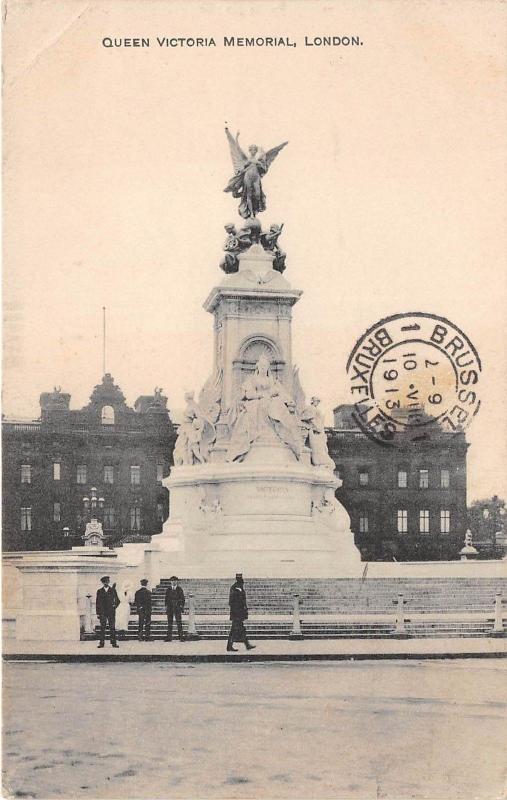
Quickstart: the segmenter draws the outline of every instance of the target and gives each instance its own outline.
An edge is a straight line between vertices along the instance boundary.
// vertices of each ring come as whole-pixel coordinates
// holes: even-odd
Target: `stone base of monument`
[[[308,457],[299,462],[285,446],[261,443],[254,446],[243,463],[213,463],[174,467],[166,484],[170,490],[171,512],[161,535],[153,537],[149,550],[153,573],[152,577],[178,572],[189,577],[221,577],[241,572],[253,577],[327,577],[360,575],[362,570],[359,550],[354,545],[349,516],[333,495],[339,482],[329,468],[311,466]]]

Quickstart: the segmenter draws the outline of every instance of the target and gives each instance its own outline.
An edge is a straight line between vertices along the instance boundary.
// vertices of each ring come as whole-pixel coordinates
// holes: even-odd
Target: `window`
[[[164,504],[161,502],[157,502],[157,519],[160,523],[164,521]]]
[[[407,510],[397,509],[397,529],[398,533],[407,533],[408,529],[408,514]]]
[[[368,516],[366,512],[360,512],[359,519],[359,532],[362,533],[368,533],[369,527],[369,525]]]
[[[59,502],[54,502],[53,505],[53,521],[56,522],[60,522],[61,520],[61,506]]]
[[[32,507],[21,507],[21,531],[32,531]]]
[[[440,533],[450,533],[450,510],[440,510]]]
[[[115,421],[115,417],[114,408],[111,406],[107,405],[102,408],[101,417],[101,421],[103,425],[114,425]]]
[[[30,484],[31,482],[31,465],[23,464],[21,466],[21,483],[25,483]]]
[[[131,531],[140,531],[141,527],[141,509],[137,506],[133,506],[130,510],[130,527]]]
[[[408,475],[407,471],[403,470],[399,470],[398,473],[397,478],[397,482],[398,488],[407,488],[408,482]]]
[[[115,525],[115,511],[114,507],[110,506],[104,509],[103,518],[104,529],[109,530],[114,529]]]
[[[429,533],[429,510],[420,510],[419,515],[419,533]]]
[[[449,469],[441,469],[440,474],[440,484],[441,488],[449,488],[450,484],[450,474]]]
[[[134,466],[134,465],[130,467],[130,478],[131,484],[140,484],[140,466]]]
[[[77,468],[77,473],[76,482],[79,484],[86,484],[87,480],[87,466],[85,465],[78,465]]]
[[[359,472],[359,485],[362,486],[367,486],[369,483],[369,473],[365,470],[363,470]]]
[[[156,478],[157,482],[162,483],[164,475],[163,476],[164,469],[164,465],[162,464],[157,464],[157,469]]]
[[[53,480],[58,481],[61,479],[61,463],[59,462],[53,462]]]
[[[419,472],[419,488],[428,488],[429,486],[429,473],[428,469],[420,469]]]
[[[114,467],[110,465],[105,465],[104,468],[104,483],[111,484],[115,483],[114,482]]]

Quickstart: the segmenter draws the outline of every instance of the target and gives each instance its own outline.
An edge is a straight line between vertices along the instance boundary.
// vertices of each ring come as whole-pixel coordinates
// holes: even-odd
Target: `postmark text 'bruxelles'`
[[[395,433],[403,432],[420,436],[422,431],[430,432],[436,422],[442,430],[451,431],[461,430],[469,424],[479,409],[478,385],[481,372],[481,363],[477,352],[467,336],[455,325],[446,319],[432,314],[414,312],[395,315],[382,320],[365,332],[353,348],[347,363],[350,390],[354,404],[354,418],[364,430],[384,442],[395,442]]]

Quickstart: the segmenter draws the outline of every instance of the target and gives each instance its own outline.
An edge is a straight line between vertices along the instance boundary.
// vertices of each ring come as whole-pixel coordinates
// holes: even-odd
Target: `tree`
[[[507,510],[505,501],[495,495],[491,498],[476,501],[468,508],[468,527],[472,531],[473,543],[482,557],[501,557],[504,553],[507,537]]]

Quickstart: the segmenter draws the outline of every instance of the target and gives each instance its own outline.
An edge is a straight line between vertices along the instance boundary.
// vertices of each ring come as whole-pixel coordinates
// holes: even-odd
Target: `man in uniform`
[[[118,646],[116,639],[115,618],[116,608],[121,603],[116,591],[116,585],[110,586],[110,576],[103,576],[101,579],[102,587],[97,591],[96,598],[96,614],[98,615],[100,624],[100,641],[98,647],[103,649],[105,642],[105,638],[106,624],[109,624],[110,640],[113,647],[117,648]]]
[[[140,582],[142,587],[136,591],[134,600],[137,608],[139,621],[138,632],[138,640],[152,641],[150,637],[151,618],[152,606],[152,600],[151,591],[147,588],[148,580],[143,578]]]
[[[168,642],[172,640],[173,617],[176,618],[179,640],[183,642],[185,639],[183,632],[182,621],[182,613],[184,609],[185,601],[184,592],[178,583],[178,579],[175,575],[170,578],[170,584],[166,592],[165,599],[165,603],[168,625],[165,641]]]
[[[248,642],[244,621],[248,618],[248,611],[246,599],[246,594],[244,588],[243,577],[241,573],[237,573],[235,583],[231,586],[229,595],[230,617],[232,624],[227,643],[227,651],[237,652],[237,648],[233,648],[233,642],[243,642],[248,650],[256,647]]]

